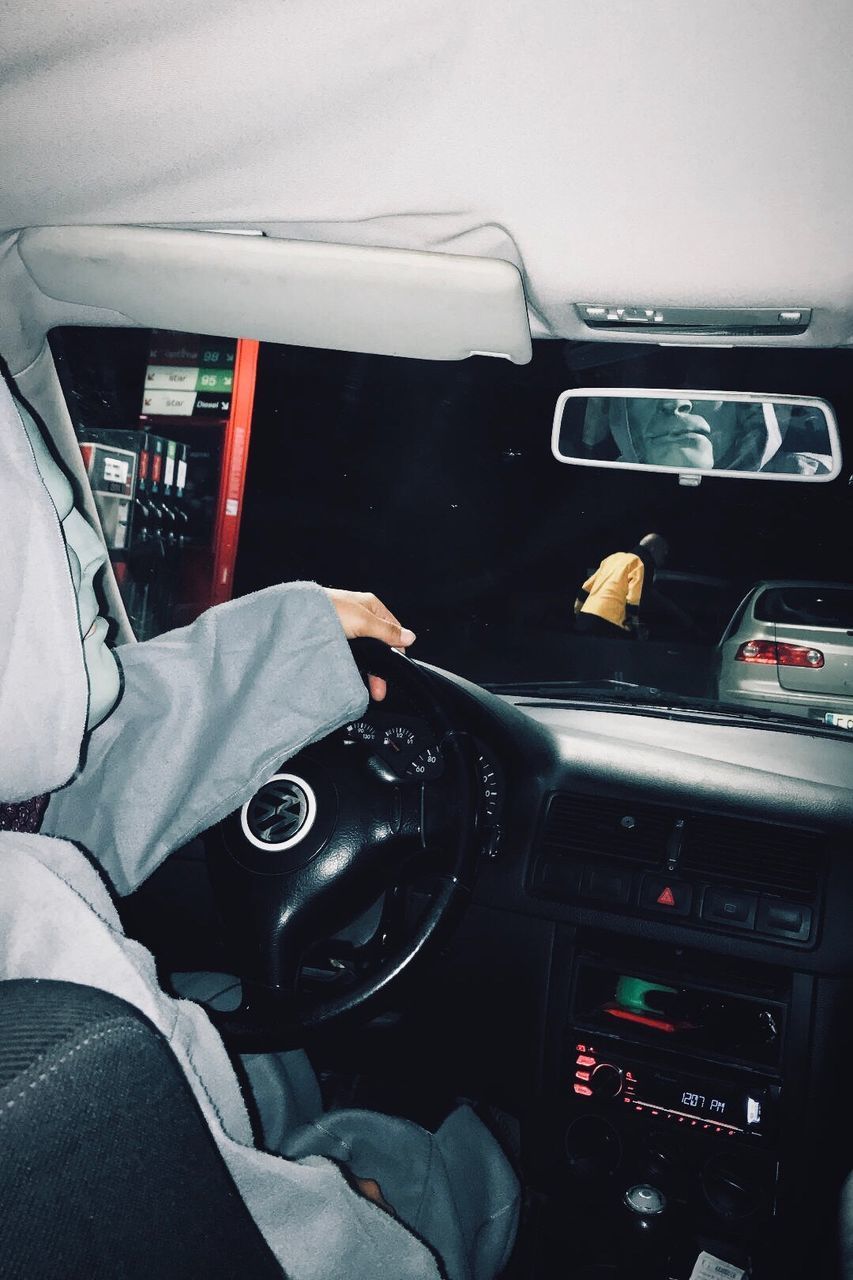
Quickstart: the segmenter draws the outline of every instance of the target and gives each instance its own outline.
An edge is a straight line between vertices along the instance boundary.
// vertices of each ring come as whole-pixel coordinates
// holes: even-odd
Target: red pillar
[[[211,604],[216,604],[231,598],[240,526],[250,439],[259,347],[258,341],[238,339],[236,351],[231,408],[224,436],[221,475],[214,539],[214,562]]]

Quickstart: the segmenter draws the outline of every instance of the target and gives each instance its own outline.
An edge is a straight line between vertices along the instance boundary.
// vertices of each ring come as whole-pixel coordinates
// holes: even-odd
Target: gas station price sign
[[[140,416],[143,421],[153,418],[176,418],[210,422],[227,420],[231,410],[234,383],[237,340],[200,335],[178,334],[153,331],[145,376]]]

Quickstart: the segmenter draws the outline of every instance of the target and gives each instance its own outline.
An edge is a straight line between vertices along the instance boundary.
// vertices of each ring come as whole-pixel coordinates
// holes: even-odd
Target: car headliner
[[[843,125],[853,107],[848,51],[853,40],[853,8],[844,0],[719,0],[708,6],[680,0],[548,0],[533,6],[514,0],[381,0],[363,7],[337,0],[249,0],[237,7],[222,0],[156,0],[118,6],[103,0],[58,1],[44,7],[4,5],[0,82],[0,228],[104,223],[258,227],[280,237],[507,258],[522,269],[534,335],[590,338],[574,307],[579,301],[814,308],[810,333],[780,340],[795,345],[840,345],[850,340],[853,311],[853,157]]]

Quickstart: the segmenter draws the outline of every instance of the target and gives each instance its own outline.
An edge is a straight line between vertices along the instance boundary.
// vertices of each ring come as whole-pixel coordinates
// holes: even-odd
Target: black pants
[[[579,634],[613,639],[617,638],[624,639],[633,639],[633,633],[595,614],[586,612],[581,612],[575,615],[575,631]]]

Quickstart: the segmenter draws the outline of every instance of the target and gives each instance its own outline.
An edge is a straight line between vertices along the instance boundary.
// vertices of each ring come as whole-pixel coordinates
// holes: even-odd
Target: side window
[[[190,622],[210,605],[231,597],[248,452],[258,343],[201,335],[149,330],[66,328],[52,331],[50,343],[98,510],[119,587],[137,638],[144,639]]]
[[[719,643],[724,643],[733,635],[737,632],[743,620],[752,596],[750,592],[741,602],[724,632]]]

